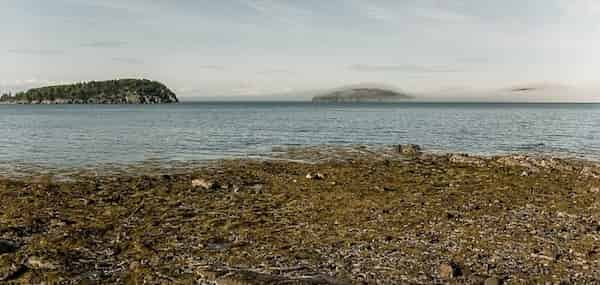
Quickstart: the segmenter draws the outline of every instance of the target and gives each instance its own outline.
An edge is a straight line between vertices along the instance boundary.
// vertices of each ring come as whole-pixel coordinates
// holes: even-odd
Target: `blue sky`
[[[244,96],[302,91],[368,82],[388,84],[407,90],[421,92],[467,88],[498,88],[543,83],[595,87],[600,74],[600,2],[592,0],[462,0],[450,1],[418,0],[333,0],[327,1],[255,0],[127,0],[0,0],[0,90],[16,90],[36,86],[66,82],[131,77],[145,77],[162,81],[183,96]]]

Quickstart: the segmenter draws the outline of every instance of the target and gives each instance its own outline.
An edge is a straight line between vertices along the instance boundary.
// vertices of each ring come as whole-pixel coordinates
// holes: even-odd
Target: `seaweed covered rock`
[[[403,144],[398,146],[398,152],[405,155],[417,155],[421,153],[421,148],[419,145],[413,144]]]

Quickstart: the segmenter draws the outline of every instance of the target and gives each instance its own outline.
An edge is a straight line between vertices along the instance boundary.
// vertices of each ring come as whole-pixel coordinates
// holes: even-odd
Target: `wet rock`
[[[12,263],[8,265],[3,263],[4,262],[0,261],[0,281],[8,281],[18,279],[22,274],[26,272],[27,268],[24,266],[25,265]]]
[[[484,281],[484,285],[500,285],[502,284],[502,280],[498,278],[494,277],[489,277]]]
[[[449,280],[461,275],[461,271],[457,264],[453,263],[444,263],[440,265],[438,269],[439,277],[444,280]]]
[[[216,189],[220,187],[216,182],[203,179],[193,179],[191,183],[192,183],[192,187],[197,188],[201,188],[207,190]]]
[[[8,240],[4,240],[0,239],[0,254],[11,253],[12,253],[17,251],[19,247],[18,246],[15,242]]]
[[[419,145],[411,144],[404,144],[398,146],[398,152],[404,155],[417,155],[421,153],[421,148]]]
[[[471,157],[465,154],[452,154],[449,159],[450,163],[459,164],[464,164],[473,165],[481,167],[486,165],[486,163],[483,159],[475,157]]]
[[[586,166],[585,168],[584,166],[580,172],[580,175],[584,177],[591,178],[600,178],[600,173],[596,170],[591,167]]]
[[[58,268],[58,266],[54,263],[37,256],[31,256],[26,260],[25,265],[29,268],[39,270],[54,270]]]
[[[264,189],[264,185],[262,184],[256,184],[249,186],[249,190],[254,191],[262,191]]]
[[[573,171],[573,167],[566,162],[562,160],[554,158],[538,158],[521,155],[513,155],[499,158],[497,162],[503,165],[511,167],[521,167],[528,168],[532,172],[537,172],[541,169],[557,170],[564,171]]]
[[[530,171],[535,172],[539,171],[539,169],[533,165],[529,160],[528,162],[528,157],[519,155],[514,155],[516,156],[510,156],[502,157],[496,160],[496,161],[502,165],[504,165],[510,167],[521,167],[528,168]]]
[[[325,179],[325,175],[317,172],[318,173],[310,173],[306,175],[306,179],[315,180],[323,180]]]

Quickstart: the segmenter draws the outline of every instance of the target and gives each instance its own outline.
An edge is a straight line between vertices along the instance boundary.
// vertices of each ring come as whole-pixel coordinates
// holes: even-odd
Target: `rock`
[[[484,285],[501,285],[503,281],[498,278],[494,277],[490,277],[485,280]]]
[[[318,173],[310,173],[306,175],[306,179],[317,180],[323,180],[325,179],[325,175],[317,172]]]
[[[398,152],[404,155],[417,155],[421,153],[421,148],[419,145],[411,144],[406,144],[402,145],[399,145],[398,148]]]
[[[473,165],[481,167],[486,165],[486,163],[483,159],[475,157],[469,157],[468,155],[462,154],[452,154],[449,159],[450,163],[459,164],[464,164]]]
[[[0,254],[11,253],[13,253],[17,251],[18,250],[18,246],[15,242],[8,240],[1,240],[0,238]]]
[[[531,171],[534,172],[538,172],[539,170],[532,163],[528,161],[528,157],[520,155],[514,155],[512,156],[508,156],[497,159],[497,162],[503,165],[510,167],[522,167],[527,168]]]
[[[513,167],[519,167],[528,168],[532,172],[539,172],[540,169],[545,169],[565,171],[572,171],[573,167],[563,161],[559,159],[551,158],[540,158],[530,157],[522,155],[511,155],[513,156],[508,156],[497,159],[497,162],[506,166]]]
[[[55,264],[51,262],[47,261],[40,257],[35,256],[31,256],[26,260],[25,264],[28,268],[32,269],[43,270],[54,270],[58,268],[59,267]]]
[[[218,183],[212,181],[208,181],[204,179],[193,179],[192,182],[192,187],[197,188],[202,188],[206,190],[215,189],[219,188],[219,187]]]
[[[460,269],[456,264],[452,263],[444,263],[440,265],[438,269],[439,277],[444,280],[449,280],[455,277],[460,276]]]
[[[521,174],[522,177],[525,177],[529,176],[528,172],[527,171],[523,171]]]
[[[255,184],[251,186],[250,185],[249,190],[256,191],[262,191],[264,187],[264,185],[262,184]]]
[[[12,280],[17,278],[27,270],[27,268],[22,264],[17,264],[13,263],[8,265],[0,261],[0,281],[5,281]],[[14,284],[12,283],[7,283],[10,284]],[[1,283],[4,284],[6,283]]]
[[[595,194],[600,193],[600,188],[598,187],[592,187],[590,190],[591,193]]]
[[[584,166],[580,173],[580,175],[584,177],[595,178],[600,178],[600,173],[599,173],[592,168],[586,166],[585,168]]]

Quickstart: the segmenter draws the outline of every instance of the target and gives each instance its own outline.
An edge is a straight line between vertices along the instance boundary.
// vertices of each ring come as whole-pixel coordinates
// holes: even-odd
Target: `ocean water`
[[[166,161],[188,161],[240,157],[267,156],[274,146],[349,145],[356,144],[378,146],[408,143],[420,144],[429,150],[489,155],[521,152],[583,158],[594,160],[600,159],[600,104],[507,104],[477,103],[428,103],[360,104],[262,103],[185,103],[173,105],[0,105],[0,164],[8,165],[22,163],[45,166],[73,167],[112,163],[125,164],[151,160]]]

